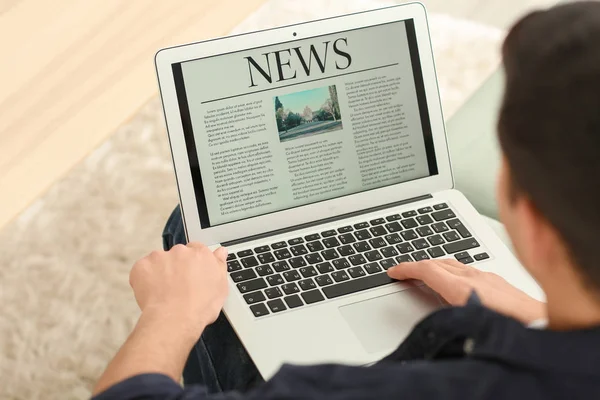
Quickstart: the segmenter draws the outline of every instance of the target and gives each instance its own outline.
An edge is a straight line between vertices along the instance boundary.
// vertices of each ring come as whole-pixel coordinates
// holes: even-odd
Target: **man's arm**
[[[191,349],[199,338],[204,328],[216,319],[222,307],[227,294],[226,250],[220,247],[214,254],[204,246],[196,244],[176,246],[168,252],[155,252],[136,263],[130,275],[130,282],[142,314],[133,332],[111,362],[97,384],[94,390],[95,395],[128,378],[142,374],[155,373],[167,375],[176,382],[180,379],[184,365]]]

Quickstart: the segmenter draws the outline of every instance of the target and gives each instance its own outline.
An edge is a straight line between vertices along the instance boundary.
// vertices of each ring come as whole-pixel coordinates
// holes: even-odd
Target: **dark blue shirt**
[[[170,378],[156,374],[139,375],[123,381],[97,396],[96,400],[115,399],[261,399],[345,399],[421,399],[425,400],[442,399],[600,399],[600,327],[584,330],[564,332],[529,329],[518,322],[477,305],[469,305],[465,307],[448,308],[437,311],[418,324],[403,344],[385,359],[370,367],[355,367],[338,365],[298,366],[285,365],[269,381],[247,393],[208,394],[203,386],[189,386],[184,389]]]

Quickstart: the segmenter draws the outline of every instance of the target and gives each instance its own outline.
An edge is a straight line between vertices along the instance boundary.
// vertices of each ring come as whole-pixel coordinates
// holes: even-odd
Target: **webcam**
[[[293,32],[293,36],[296,36],[298,34],[295,32]]]

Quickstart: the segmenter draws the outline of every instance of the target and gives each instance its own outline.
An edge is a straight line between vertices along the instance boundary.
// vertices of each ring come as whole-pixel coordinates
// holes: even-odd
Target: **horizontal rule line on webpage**
[[[201,104],[205,104],[218,101],[225,100],[238,97],[269,91],[275,90],[283,88],[288,87],[314,82],[326,79],[332,79],[343,76],[364,72],[379,69],[385,68],[398,65],[399,63],[390,64],[366,69],[335,75],[324,77],[307,81],[300,82],[287,85],[279,86],[272,88],[255,91],[214,99],[202,102]]]

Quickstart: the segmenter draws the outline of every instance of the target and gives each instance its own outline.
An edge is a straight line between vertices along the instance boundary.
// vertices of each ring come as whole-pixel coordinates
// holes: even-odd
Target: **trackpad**
[[[425,285],[401,291],[375,298],[343,306],[339,308],[342,315],[367,352],[374,353],[386,350],[393,350],[405,339],[416,323],[434,310],[439,309],[442,305],[436,294]]]

